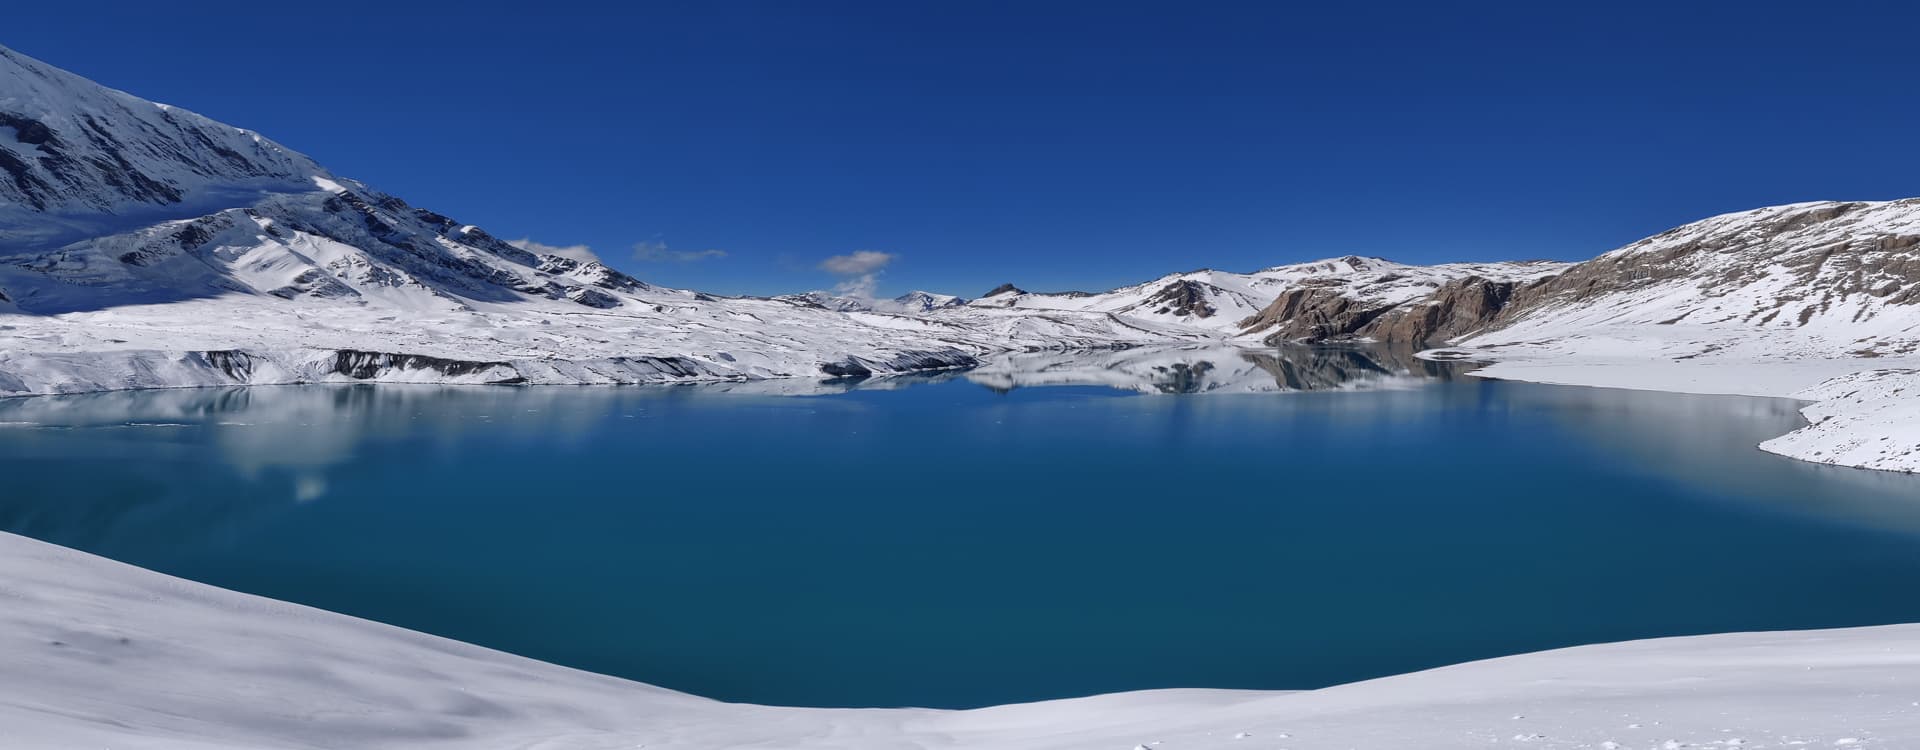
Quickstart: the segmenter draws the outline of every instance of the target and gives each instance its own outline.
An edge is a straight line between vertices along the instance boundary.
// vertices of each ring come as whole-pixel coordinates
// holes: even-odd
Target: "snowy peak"
[[[1259,274],[1271,274],[1280,273],[1294,275],[1341,275],[1406,267],[1400,264],[1378,257],[1349,255],[1341,257],[1303,263],[1271,267],[1257,272]]]
[[[906,312],[928,312],[938,309],[965,305],[969,300],[953,295],[934,293],[916,290],[892,299],[891,303],[900,310]]]
[[[832,294],[824,291],[814,291],[801,294],[784,295],[774,298],[799,304],[840,312],[873,312],[914,315],[967,304],[968,300],[956,296],[916,290],[891,299],[874,299]]]
[[[646,289],[646,284],[596,262],[530,253],[463,223],[329,173],[306,157],[253,133],[105,87],[0,47],[0,248],[0,309],[50,314],[238,295],[343,301],[413,310],[460,310],[475,304],[554,300],[602,310],[624,305],[620,295]]]
[[[327,173],[308,158],[249,131],[221,124],[195,114],[110,89],[0,46],[0,239],[18,242],[50,239],[52,224],[29,217],[30,213],[78,217],[164,212],[168,207],[191,206],[233,194],[308,190]]]

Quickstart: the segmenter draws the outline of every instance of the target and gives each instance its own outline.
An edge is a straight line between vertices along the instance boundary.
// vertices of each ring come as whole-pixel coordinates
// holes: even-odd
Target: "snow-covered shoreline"
[[[1787,458],[1836,466],[1911,473],[1920,470],[1920,405],[1908,395],[1920,392],[1920,356],[1872,359],[1746,355],[1725,344],[1700,357],[1675,356],[1656,344],[1634,339],[1620,352],[1590,354],[1575,340],[1536,344],[1447,347],[1419,353],[1423,359],[1484,362],[1471,376],[1546,384],[1795,399],[1804,402],[1808,425],[1760,444],[1759,448]],[[129,390],[357,383],[471,385],[642,385],[819,381],[824,376],[813,359],[740,356],[733,362],[682,356],[609,356],[580,362],[547,358],[475,360],[376,349],[285,348],[236,350],[124,349],[90,352],[27,352],[0,350],[0,398]],[[1267,348],[1242,340],[1170,344],[1135,341],[1050,350],[994,348],[983,343],[965,349],[893,350],[842,360],[866,370],[858,375],[883,377],[966,371],[979,381],[1001,385],[1039,384],[1062,378],[1148,393],[1164,392],[1132,369],[1178,366],[1183,352],[1231,349],[1256,355]],[[1275,390],[1223,382],[1193,392]],[[1037,356],[1061,361],[1039,369],[1013,364]],[[1053,377],[1048,372],[1061,366],[1074,371]],[[474,351],[451,346],[434,350]]]
[[[1637,338],[1593,348],[1611,353],[1601,354],[1581,350],[1581,338],[1548,343],[1450,347],[1421,353],[1424,358],[1461,359],[1488,363],[1468,374],[1476,377],[1573,386],[1783,398],[1801,401],[1808,425],[1760,444],[1757,448],[1788,458],[1826,465],[1908,473],[1920,471],[1920,402],[1910,396],[1920,392],[1920,357],[1909,355],[1870,359],[1742,353],[1742,349],[1763,349],[1765,342],[1726,343],[1707,348],[1706,354],[1676,356],[1661,342]]]
[[[723,703],[623,680],[573,670],[367,621],[197,584],[17,536],[0,534],[0,566],[10,572],[0,594],[0,658],[0,685],[0,746],[25,750],[110,747],[125,750],[253,750],[307,748],[817,748],[992,748],[1004,750],[1271,748],[1457,748],[1499,746],[1581,748],[1906,746],[1920,737],[1920,625],[1685,637],[1582,647],[1490,660],[1306,692],[1162,690],[968,710],[785,708]]]

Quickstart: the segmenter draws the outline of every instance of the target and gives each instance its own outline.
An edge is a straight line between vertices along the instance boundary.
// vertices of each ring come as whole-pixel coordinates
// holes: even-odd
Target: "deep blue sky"
[[[344,174],[505,236],[590,246],[616,265],[658,282],[728,292],[769,293],[831,286],[822,259],[862,249],[896,254],[880,291],[925,287],[972,295],[1004,280],[1035,289],[1104,288],[1202,266],[1239,270],[1355,252],[1413,262],[1544,257],[1580,259],[1691,219],[1768,204],[1819,199],[1879,199],[1920,195],[1920,59],[1912,44],[1920,13],[1897,3],[1450,4],[830,2],[537,3],[24,3],[7,8],[0,43],[130,92],[263,132]],[[636,260],[635,242],[663,242],[671,251],[725,250],[726,257],[687,262]]]

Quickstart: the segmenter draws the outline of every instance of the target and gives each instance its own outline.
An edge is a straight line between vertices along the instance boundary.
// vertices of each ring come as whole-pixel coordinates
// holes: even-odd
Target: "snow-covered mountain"
[[[1642,240],[1576,266],[1559,276],[1519,290],[1494,322],[1499,331],[1476,339],[1483,344],[1544,337],[1563,338],[1650,327],[1710,337],[1758,332],[1775,345],[1788,337],[1807,353],[1870,358],[1920,352],[1920,198],[1886,202],[1820,202],[1771,207],[1713,217]]]
[[[1885,202],[1820,202],[1771,207],[1713,217],[1647,238],[1517,289],[1485,320],[1484,331],[1437,354],[1493,362],[1484,375],[1573,384],[1792,397],[1818,402],[1804,410],[1812,424],[1761,446],[1767,450],[1814,462],[1905,471],[1920,471],[1920,427],[1910,394],[1920,391],[1920,198]]]
[[[921,314],[966,304],[968,300],[956,296],[916,290],[891,299],[868,299],[819,291],[790,295],[784,295],[774,298],[810,305],[841,312],[879,312],[901,314]]]
[[[133,221],[186,217],[205,207],[233,205],[260,194],[310,190],[327,172],[309,159],[249,131],[222,125],[190,112],[141,100],[0,47],[0,173],[0,246],[17,247],[98,234]]]
[[[1504,279],[1551,271],[1526,265],[1423,269],[1355,259],[1237,274],[1209,271],[1178,275],[1098,295],[999,295],[977,302],[922,291],[879,302],[818,293],[768,299],[730,298],[652,286],[593,260],[531,253],[482,230],[340,175],[254,133],[106,88],[11,51],[0,51],[0,146],[9,175],[0,203],[0,394],[347,380],[505,383],[599,383],[860,376],[973,365],[1002,352],[1217,342],[1250,336],[1240,323],[1300,286],[1342,287],[1358,298],[1391,304],[1475,271]]]
[[[1584,263],[1528,262],[1415,266],[1353,256],[1240,273],[1200,269],[1101,293],[1030,293],[1008,284],[972,301],[920,291],[881,302],[824,294],[742,299],[653,286],[591,259],[531,253],[467,224],[339,175],[258,134],[115,91],[0,47],[0,357],[0,395],[184,386],[350,381],[513,383],[614,383],[856,377],[972,366],[1012,352],[1199,345],[1265,346],[1298,341],[1382,341],[1454,348],[1434,354],[1495,362],[1488,374],[1563,382],[1832,398],[1851,383],[1896,400],[1920,364],[1920,201],[1796,204],[1715,217],[1651,237]],[[1804,434],[1772,446],[1803,459],[1920,470],[1920,433],[1884,444],[1887,407],[1828,413]]]
[[[1314,262],[1279,266],[1244,274],[1207,269],[1165,276],[1146,283],[1102,293],[1031,293],[1007,284],[968,304],[976,307],[1109,313],[1133,319],[1200,329],[1235,338],[1268,343],[1350,340],[1425,342],[1432,331],[1411,327],[1404,331],[1368,326],[1386,314],[1465,283],[1513,285],[1536,280],[1564,271],[1569,264],[1546,261],[1447,264],[1431,266],[1406,265],[1378,258],[1348,256]]]
[[[844,313],[793,300],[723,298],[646,284],[595,261],[526,252],[482,230],[329,172],[311,160],[252,133],[110,89],[0,48],[0,162],[8,170],[0,201],[0,395],[128,388],[346,380],[603,383],[868,375],[970,365],[981,355],[1012,349],[1141,343],[1156,338],[1103,315],[1057,316],[1012,322],[985,315],[962,321],[932,321],[860,311]],[[951,302],[936,295],[910,295],[896,304],[924,311]]]

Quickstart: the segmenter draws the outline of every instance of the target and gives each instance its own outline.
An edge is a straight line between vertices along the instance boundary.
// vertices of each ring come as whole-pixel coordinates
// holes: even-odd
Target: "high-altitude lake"
[[[1752,446],[1800,424],[1793,402],[1504,383],[1456,376],[1447,368],[1361,351],[1242,352],[1183,351],[1023,357],[975,371],[909,380],[630,388],[305,387],[144,392],[0,401],[0,528],[206,583],[311,605],[711,697],[782,704],[966,706],[1157,687],[1308,688],[1496,655],[1649,636],[1920,621],[1920,479],[1809,465],[1761,453]]]

